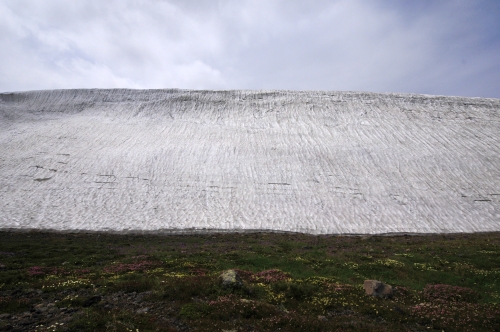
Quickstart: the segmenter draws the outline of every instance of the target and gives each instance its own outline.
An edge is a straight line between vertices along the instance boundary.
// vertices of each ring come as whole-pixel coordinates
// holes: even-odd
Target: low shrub
[[[479,294],[475,291],[469,288],[464,287],[454,286],[443,284],[437,284],[433,285],[426,285],[423,291],[423,296],[425,300],[430,301],[442,300],[443,301],[461,302],[465,302],[476,303],[479,299]]]

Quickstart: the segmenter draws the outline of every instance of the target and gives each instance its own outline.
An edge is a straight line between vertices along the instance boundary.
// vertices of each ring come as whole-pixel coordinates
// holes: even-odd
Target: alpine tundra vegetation
[[[500,327],[500,233],[411,236],[317,236],[301,234],[255,233],[188,235],[138,235],[95,233],[0,232],[0,330],[27,331],[302,331],[486,331],[498,331]],[[363,285],[371,278],[392,286],[393,294],[389,297],[367,295]]]

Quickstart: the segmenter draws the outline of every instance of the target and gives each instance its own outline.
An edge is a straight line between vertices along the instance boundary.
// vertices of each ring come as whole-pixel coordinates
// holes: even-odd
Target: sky
[[[53,89],[86,88],[170,88],[215,90],[256,89],[394,92],[476,97],[500,98],[500,0],[332,0],[328,1],[270,0],[232,0],[209,1],[171,0],[0,0],[0,92]]]

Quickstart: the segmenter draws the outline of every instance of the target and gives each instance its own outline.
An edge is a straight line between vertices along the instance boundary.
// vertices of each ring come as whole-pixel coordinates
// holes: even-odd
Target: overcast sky
[[[443,0],[340,0],[336,1],[250,0],[218,1],[116,0],[0,0],[0,91],[73,88],[153,88],[331,90],[385,92],[403,92],[500,98],[500,0],[447,1]]]

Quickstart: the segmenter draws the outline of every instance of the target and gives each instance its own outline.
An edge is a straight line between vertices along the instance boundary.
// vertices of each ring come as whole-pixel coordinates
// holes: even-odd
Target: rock
[[[45,313],[49,310],[48,309],[47,307],[42,306],[38,308],[36,308],[36,312],[39,313]]]
[[[18,288],[16,289],[15,289],[11,291],[11,295],[14,296],[20,293],[22,293],[22,289]]]
[[[376,280],[365,280],[364,283],[363,288],[364,288],[367,295],[380,297],[384,298],[388,298],[393,296],[393,291],[392,286],[388,285]]]
[[[89,307],[95,304],[96,304],[101,301],[102,297],[100,296],[93,296],[88,299],[81,305],[84,307]]]
[[[6,265],[2,264],[0,264],[0,270],[6,270]]]
[[[325,322],[329,321],[328,320],[325,316],[321,315],[318,315],[318,320]]]
[[[149,308],[147,307],[139,309],[135,312],[138,314],[143,314],[148,312],[149,310]]]
[[[244,285],[243,284],[242,280],[238,274],[235,270],[226,270],[221,274],[219,278],[221,281],[223,287],[228,288],[240,288]]]
[[[278,310],[286,313],[289,313],[289,311],[285,308],[283,304],[278,304],[276,307]]]
[[[0,314],[0,319],[7,319],[11,317],[11,315],[7,313],[3,313],[5,314]]]
[[[25,326],[29,325],[33,325],[36,321],[32,320],[31,318],[26,318],[28,319],[24,319],[19,322],[19,324]]]
[[[60,311],[59,308],[55,307],[52,307],[48,309],[48,312],[52,314],[57,313]]]
[[[329,317],[340,316],[350,316],[355,314],[355,312],[351,310],[346,309],[344,310],[340,310],[328,311],[327,314]]]

